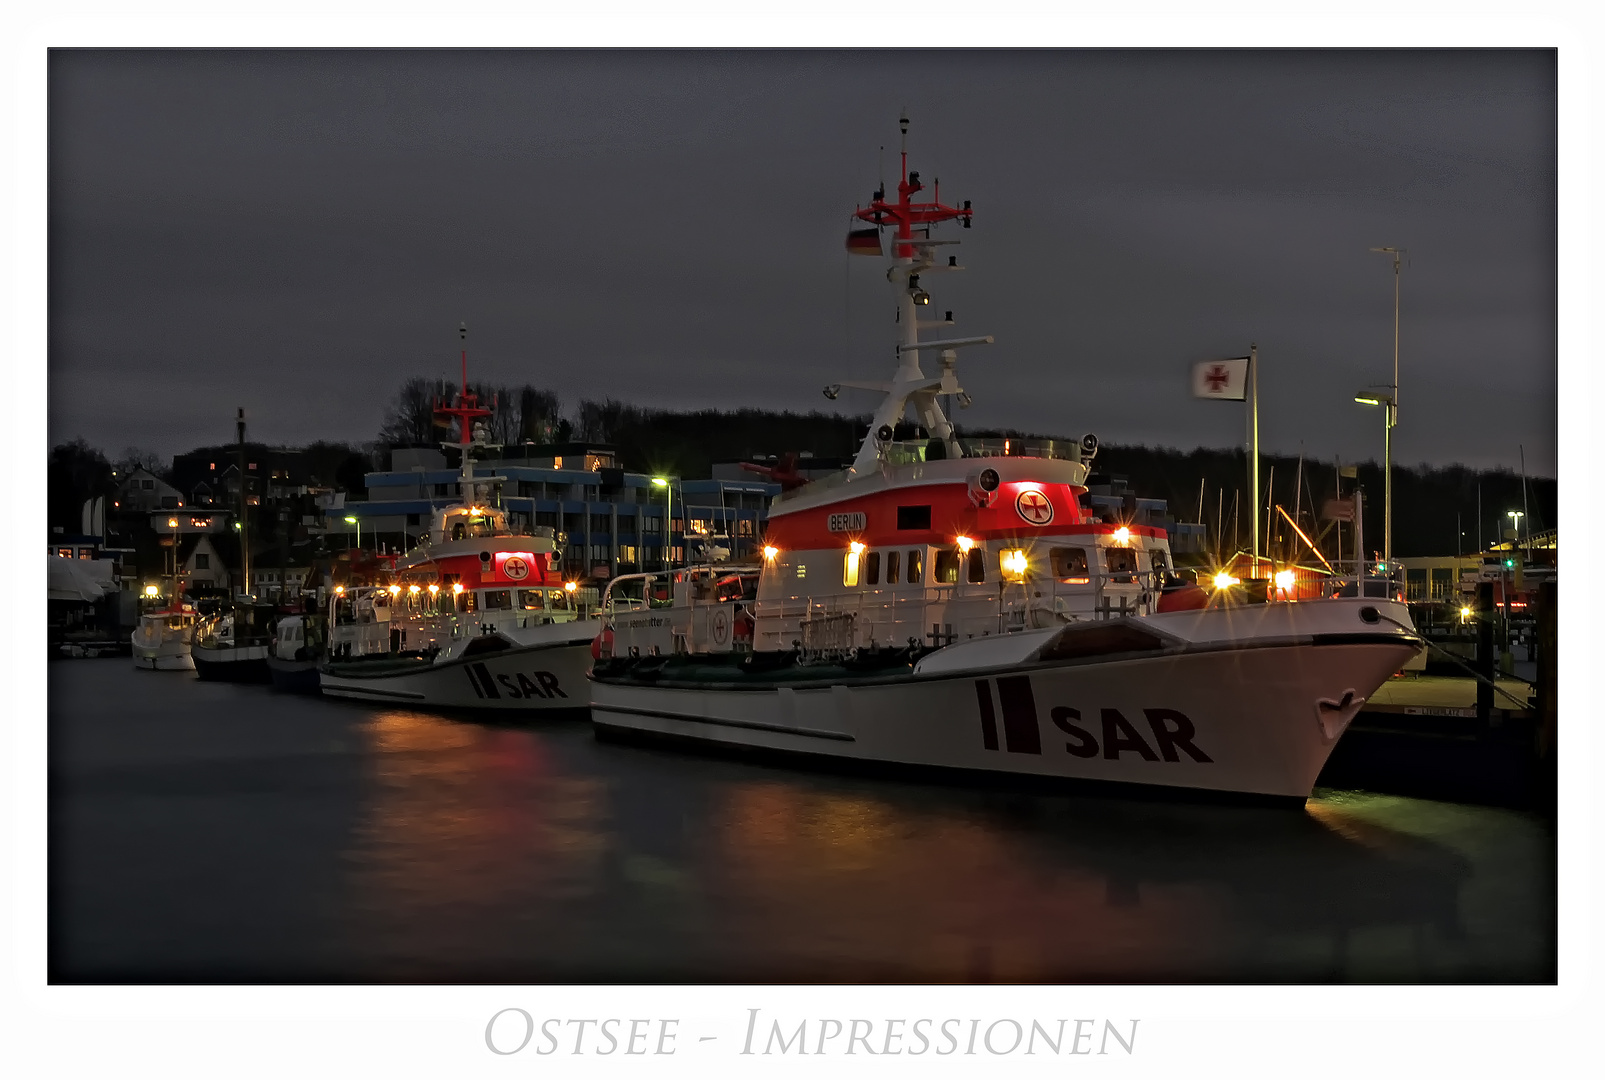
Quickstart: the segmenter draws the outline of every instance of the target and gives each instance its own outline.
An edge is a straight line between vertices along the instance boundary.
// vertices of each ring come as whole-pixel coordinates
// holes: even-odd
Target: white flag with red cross
[[[1223,359],[1196,363],[1193,370],[1193,390],[1195,397],[1220,400],[1246,401],[1250,357]]]

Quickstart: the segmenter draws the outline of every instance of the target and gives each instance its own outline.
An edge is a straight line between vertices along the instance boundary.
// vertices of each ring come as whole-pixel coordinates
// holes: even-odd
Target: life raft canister
[[[611,658],[613,649],[613,633],[611,628],[604,628],[591,642],[590,651],[593,661],[605,658]]]
[[[1208,605],[1209,597],[1207,591],[1195,584],[1186,584],[1180,586],[1164,589],[1158,599],[1156,611],[1162,613],[1167,612],[1205,609]]]
[[[732,644],[743,642],[750,645],[754,634],[754,620],[751,614],[744,608],[734,617],[732,629],[733,639]]]

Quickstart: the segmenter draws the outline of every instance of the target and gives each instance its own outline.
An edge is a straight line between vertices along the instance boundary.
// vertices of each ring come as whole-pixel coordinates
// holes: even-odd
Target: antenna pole
[[[247,468],[245,442],[246,429],[245,410],[241,406],[237,411],[238,468],[240,475],[240,487],[239,502],[241,561],[243,584],[243,591],[249,599],[250,592],[250,565],[247,484]]]

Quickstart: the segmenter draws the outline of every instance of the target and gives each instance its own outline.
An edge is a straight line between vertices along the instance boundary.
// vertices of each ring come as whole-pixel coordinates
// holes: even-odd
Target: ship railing
[[[763,639],[760,647],[801,649],[946,644],[966,638],[1008,633],[1077,621],[1110,619],[1151,613],[1158,593],[1152,572],[1128,573],[1093,572],[1069,578],[1033,578],[1012,582],[929,584],[920,587],[843,591],[760,601],[755,608]],[[846,645],[813,645],[814,627],[848,625],[829,622],[847,616],[854,633]]]

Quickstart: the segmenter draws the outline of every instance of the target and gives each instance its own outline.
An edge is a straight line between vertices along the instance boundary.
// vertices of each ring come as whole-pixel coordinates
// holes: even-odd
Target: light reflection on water
[[[52,978],[99,981],[788,982],[793,981],[1553,981],[1553,832],[1538,819],[1512,811],[1351,792],[1323,792],[1303,810],[1034,793],[840,775],[597,742],[583,719],[506,726],[142,673],[112,661],[51,665]]]
[[[1489,958],[1468,944],[1459,902],[1474,868],[1465,856],[1433,838],[1396,827],[1364,796],[1317,799],[1300,810],[1031,794],[858,778],[593,742],[580,724],[501,728],[413,712],[376,712],[362,728],[371,748],[372,791],[348,854],[353,960],[399,977],[717,981],[863,980],[1024,981],[1402,978],[1410,980],[1479,977]],[[1410,800],[1393,800],[1392,818],[1408,819]]]

